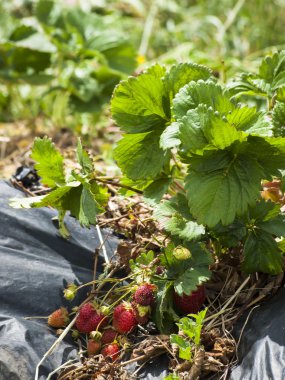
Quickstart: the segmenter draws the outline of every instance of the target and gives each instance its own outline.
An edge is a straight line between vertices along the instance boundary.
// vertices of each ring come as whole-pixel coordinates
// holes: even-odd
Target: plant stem
[[[145,22],[143,33],[140,46],[139,49],[139,55],[145,56],[147,53],[149,42],[152,32],[154,24],[155,19],[158,11],[158,4],[159,0],[155,0],[151,2],[151,4],[150,9]]]
[[[96,227],[97,233],[99,238],[100,244],[99,250],[102,249],[103,255],[106,263],[109,264],[110,264],[110,261],[108,257],[107,252],[105,245],[105,241],[107,238],[107,236],[104,240],[101,233],[101,231],[100,227],[97,222]]]
[[[229,309],[227,309],[227,308],[229,304],[233,301],[245,286],[248,282],[250,280],[250,276],[248,276],[245,280],[240,286],[234,294],[234,295],[230,297],[230,298],[221,309],[220,311],[213,315],[207,318],[205,318],[204,323],[210,321],[211,319],[211,321],[206,327],[208,330],[211,327],[216,317],[222,314]]]
[[[115,182],[108,180],[104,180],[99,177],[94,177],[94,181],[95,180],[102,183],[109,184],[115,187],[118,187],[123,188],[129,190],[130,190],[139,194],[143,194],[143,191],[136,189],[130,186],[124,185],[120,183]]]

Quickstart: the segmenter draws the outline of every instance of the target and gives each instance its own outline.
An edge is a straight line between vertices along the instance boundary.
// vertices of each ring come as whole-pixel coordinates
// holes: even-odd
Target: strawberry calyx
[[[96,331],[91,331],[89,335],[90,338],[95,341],[101,341],[102,335],[99,331],[95,330]]]

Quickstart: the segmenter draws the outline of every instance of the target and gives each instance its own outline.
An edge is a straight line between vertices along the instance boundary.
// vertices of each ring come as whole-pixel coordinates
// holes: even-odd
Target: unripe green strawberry
[[[64,297],[68,300],[70,301],[74,299],[77,293],[77,291],[78,287],[74,284],[69,284],[67,288],[68,289],[64,289]]]
[[[199,311],[203,304],[206,298],[205,290],[205,286],[204,285],[200,285],[197,289],[197,290],[192,292],[189,296],[184,294],[181,296],[174,292],[173,300],[174,302],[174,306],[177,310],[183,314],[195,314]]]
[[[53,312],[48,318],[48,325],[55,328],[59,328],[64,327],[68,324],[69,320],[69,314],[66,308],[62,307]]]
[[[173,251],[173,253],[174,257],[178,260],[186,260],[190,258],[191,258],[191,252],[186,248],[181,246],[177,246]]]

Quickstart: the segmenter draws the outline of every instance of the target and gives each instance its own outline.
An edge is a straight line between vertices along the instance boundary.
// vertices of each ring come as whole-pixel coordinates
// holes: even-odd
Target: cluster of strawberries
[[[80,309],[75,324],[76,328],[80,333],[89,334],[87,349],[88,356],[101,354],[105,357],[109,358],[114,361],[119,358],[122,347],[126,348],[128,342],[126,335],[132,332],[137,325],[143,325],[147,323],[150,317],[151,309],[155,302],[155,296],[156,286],[150,283],[144,283],[137,287],[133,294],[131,302],[123,301],[113,309],[112,315],[110,315],[110,308],[99,307],[95,302],[86,302]],[[188,295],[178,295],[175,291],[173,295],[173,303],[176,310],[182,314],[197,313],[201,307],[206,298],[204,285],[200,285],[197,290]],[[48,324],[53,327],[58,328],[66,326],[69,321],[69,315],[67,309],[62,307],[51,314],[48,319]],[[112,325],[109,323],[112,319]]]
[[[86,303],[79,309],[79,313],[75,323],[77,330],[81,333],[89,334],[89,338],[87,348],[88,355],[95,355],[99,353],[106,357],[110,358],[114,361],[120,356],[120,349],[124,341],[123,336],[132,332],[138,324],[145,324],[149,319],[151,308],[155,301],[155,286],[149,283],[145,283],[137,287],[135,291],[131,302],[122,302],[114,308],[112,316],[112,326],[109,325],[110,319],[109,315],[105,315],[99,307],[96,307],[94,303],[90,302]],[[48,323],[50,326],[58,328],[65,326],[68,322],[68,312],[64,307],[57,310],[49,316]]]

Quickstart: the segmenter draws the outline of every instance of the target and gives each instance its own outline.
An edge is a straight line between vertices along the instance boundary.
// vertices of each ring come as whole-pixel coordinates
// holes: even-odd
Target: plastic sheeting
[[[2,181],[0,185],[0,331],[0,380],[29,380],[33,379],[37,364],[56,339],[53,329],[48,327],[45,320],[38,319],[28,320],[23,319],[29,316],[46,316],[59,307],[68,303],[63,298],[63,289],[69,282],[83,283],[92,280],[93,257],[94,249],[100,245],[95,229],[82,229],[73,218],[68,218],[67,223],[68,227],[72,233],[72,238],[68,241],[61,238],[50,219],[57,214],[53,210],[45,209],[20,210],[11,208],[8,204],[10,197],[23,197],[21,192]],[[59,345],[54,354],[46,360],[41,368],[39,379],[45,379],[48,373],[77,353],[71,343],[65,343]],[[116,247],[118,240],[114,237],[108,237],[106,244],[107,251],[111,255]],[[103,259],[99,258],[99,272],[102,267]],[[74,302],[80,303],[78,297]]]
[[[84,283],[92,280],[94,250],[100,246],[96,228],[87,229],[81,228],[75,219],[67,217],[66,223],[73,236],[69,241],[62,239],[50,219],[56,215],[55,211],[47,208],[24,210],[11,208],[8,204],[10,198],[23,197],[23,193],[15,189],[4,181],[0,181],[0,334],[0,380],[30,380],[34,378],[36,366],[44,355],[56,340],[55,330],[48,327],[46,320],[40,319],[25,320],[25,317],[46,316],[59,307],[65,305],[69,307],[73,305],[63,298],[63,289],[69,282]],[[49,373],[68,360],[76,357],[77,353],[72,340],[65,339],[44,362],[40,369],[40,380],[46,379]],[[144,367],[139,377],[146,380],[162,379],[167,375],[167,358],[161,358]],[[108,237],[105,243],[108,256],[113,255],[119,240],[107,230]],[[85,295],[80,292],[73,302],[76,306],[83,300]],[[103,257],[99,257],[98,264],[98,273],[102,272]]]
[[[285,380],[285,291],[283,287],[273,298],[254,310],[250,316],[247,324],[244,329],[238,351],[238,355],[240,362],[238,366],[232,370],[230,380]]]

